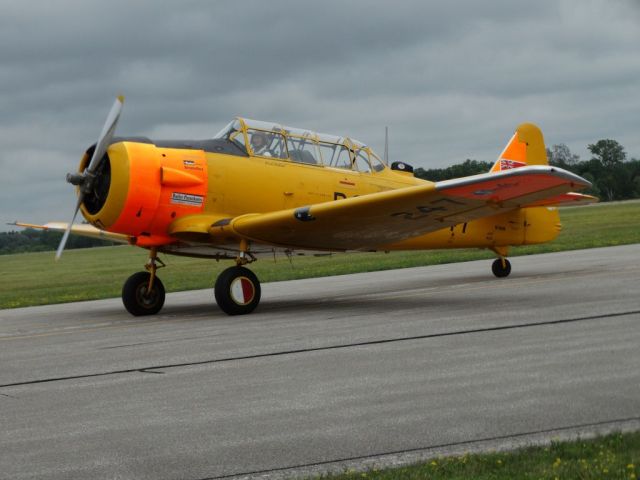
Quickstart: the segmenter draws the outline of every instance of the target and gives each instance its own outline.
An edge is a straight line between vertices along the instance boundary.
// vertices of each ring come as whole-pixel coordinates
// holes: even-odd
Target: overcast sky
[[[617,139],[626,149],[629,157],[640,157],[640,4],[639,0],[437,1],[180,1],[0,0],[0,229],[8,230],[4,223],[15,220],[38,222],[70,219],[75,203],[73,188],[64,181],[65,173],[76,169],[82,153],[96,139],[117,93],[127,96],[117,134],[166,138],[209,138],[236,115],[357,138],[383,153],[385,124],[390,128],[390,158],[425,168],[444,167],[467,159],[494,160],[520,122],[533,121],[542,128],[548,145],[563,143],[583,158],[588,158],[587,144],[603,138]]]

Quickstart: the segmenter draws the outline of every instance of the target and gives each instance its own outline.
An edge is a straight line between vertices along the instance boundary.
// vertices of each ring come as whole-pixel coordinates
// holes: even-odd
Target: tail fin
[[[505,148],[496,161],[489,172],[497,172],[526,166],[537,165],[548,165],[548,162],[544,140],[541,130],[535,125],[530,123],[523,123],[517,127],[516,131]],[[597,198],[592,196],[574,192],[570,192],[553,197],[541,200],[526,206],[528,207],[541,206],[550,206],[563,204],[583,205],[598,202]]]
[[[529,123],[523,123],[517,127],[516,131],[505,148],[496,161],[489,172],[496,172],[521,167],[528,165],[548,165],[548,161],[543,136],[541,131],[536,125]]]

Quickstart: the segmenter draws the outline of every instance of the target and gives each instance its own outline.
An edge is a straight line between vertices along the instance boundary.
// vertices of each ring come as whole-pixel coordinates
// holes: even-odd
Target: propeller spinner
[[[96,174],[100,166],[100,164],[113,137],[117,123],[119,119],[124,100],[124,96],[118,96],[111,109],[108,115],[88,166],[81,173],[68,173],[66,177],[67,182],[79,187],[78,201],[71,221],[66,229],[56,252],[56,260],[60,258],[68,239],[69,235],[85,196],[92,192],[97,176]]]

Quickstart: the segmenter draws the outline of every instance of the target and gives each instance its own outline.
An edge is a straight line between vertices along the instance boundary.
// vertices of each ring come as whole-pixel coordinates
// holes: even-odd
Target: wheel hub
[[[230,289],[230,294],[233,301],[239,305],[246,305],[250,303],[255,296],[255,289],[252,282],[246,277],[241,276],[234,279],[231,284]]]

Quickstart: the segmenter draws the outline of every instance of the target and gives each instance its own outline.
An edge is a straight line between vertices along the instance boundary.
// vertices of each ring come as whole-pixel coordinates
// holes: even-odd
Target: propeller
[[[118,96],[115,101],[108,115],[88,166],[82,173],[68,173],[66,177],[67,182],[79,187],[79,192],[77,204],[71,221],[66,229],[56,252],[56,261],[60,258],[66,244],[73,225],[85,195],[91,193],[96,176],[95,173],[113,137],[124,101],[124,96]]]

